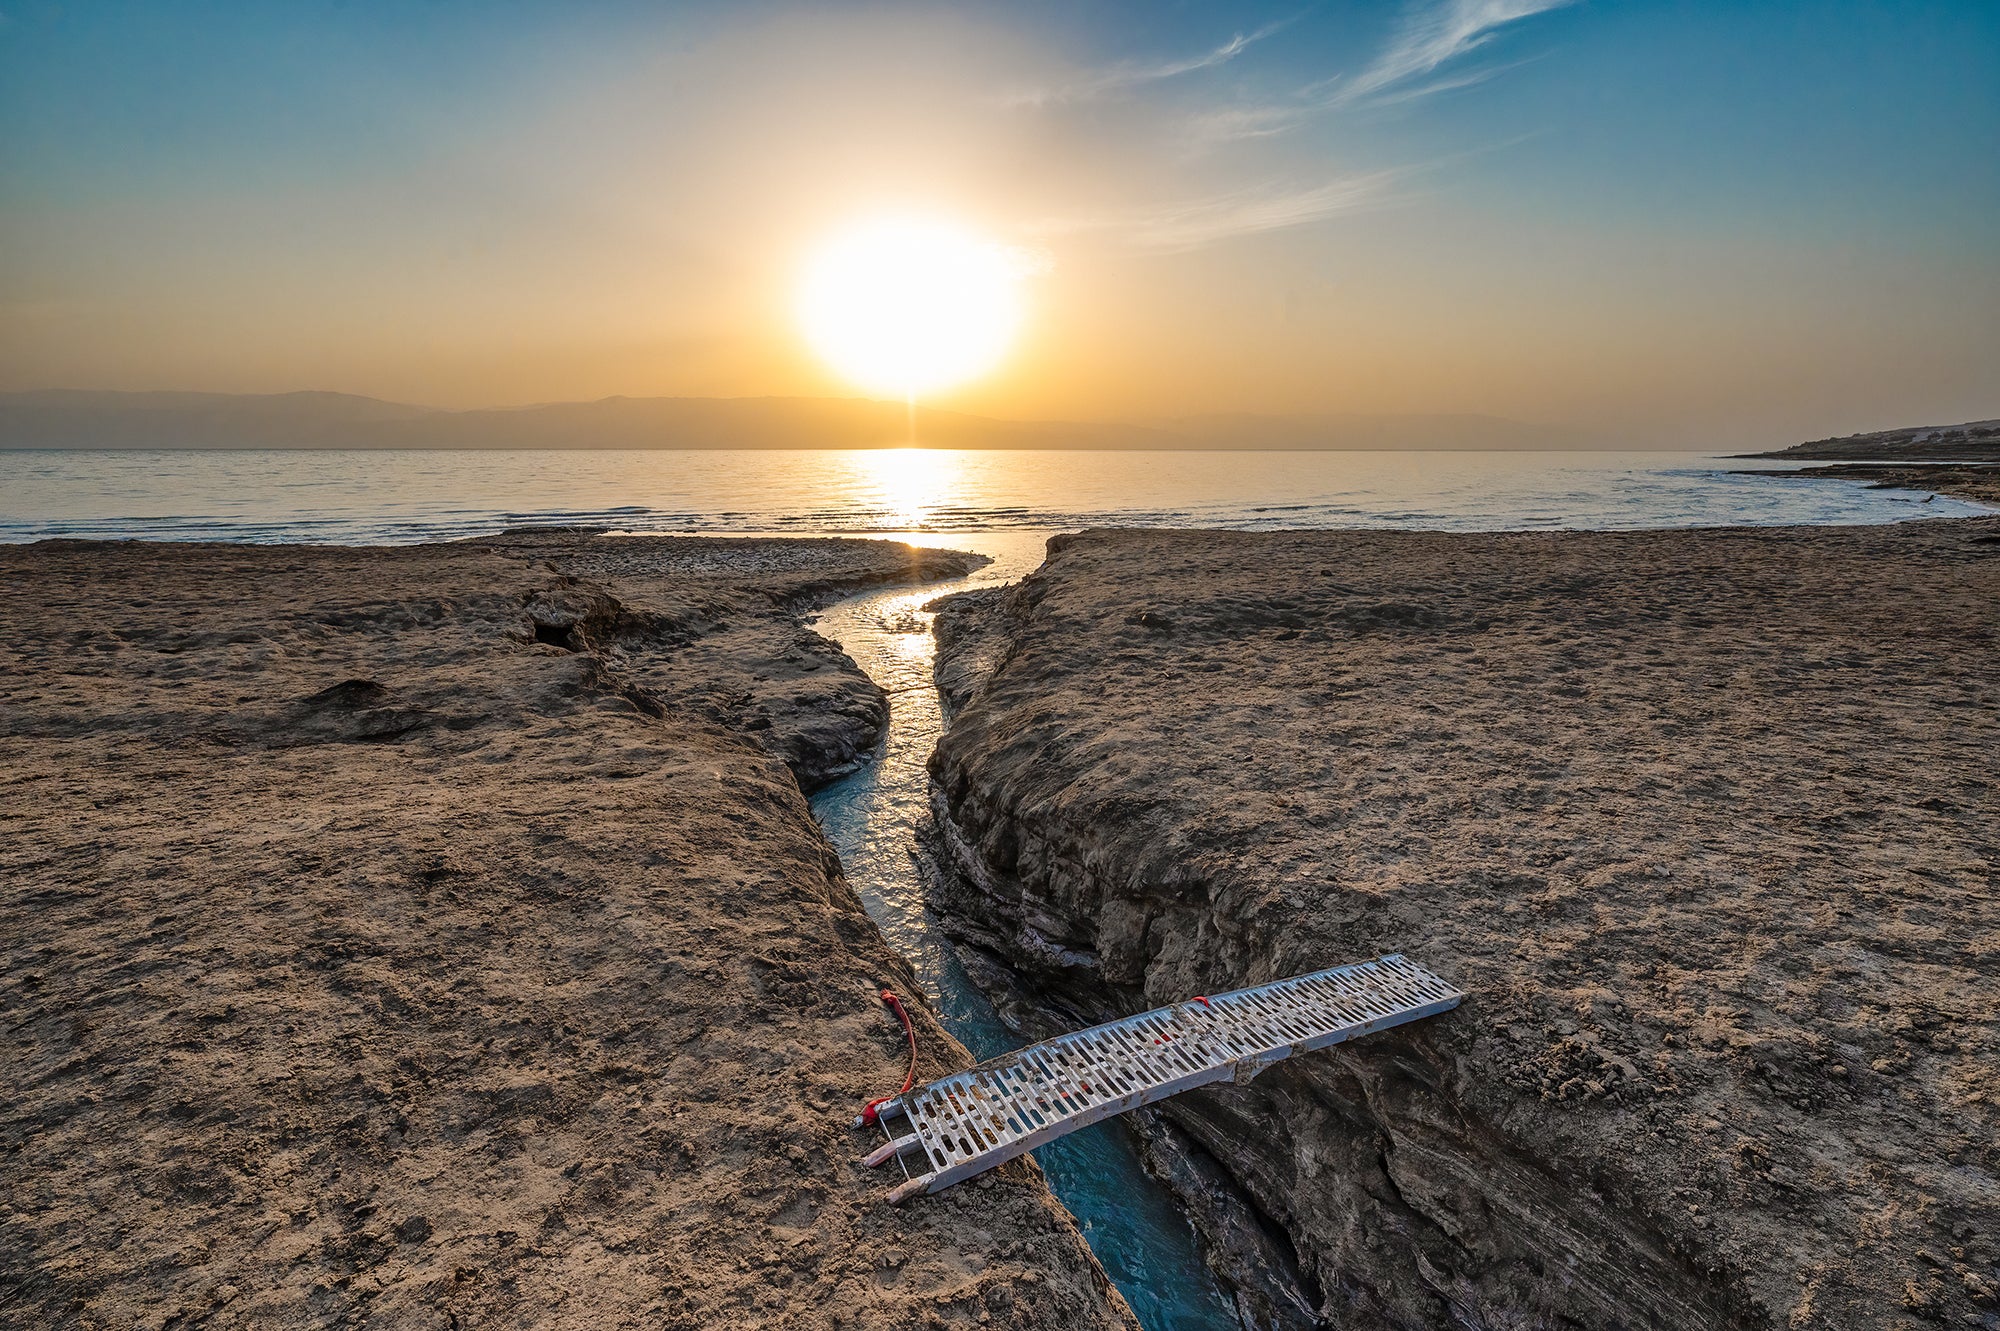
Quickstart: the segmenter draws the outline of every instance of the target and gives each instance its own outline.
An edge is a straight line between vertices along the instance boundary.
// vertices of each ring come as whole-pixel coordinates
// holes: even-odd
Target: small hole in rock
[[[537,642],[555,646],[571,652],[582,650],[572,627],[535,621],[534,626],[534,637]]]

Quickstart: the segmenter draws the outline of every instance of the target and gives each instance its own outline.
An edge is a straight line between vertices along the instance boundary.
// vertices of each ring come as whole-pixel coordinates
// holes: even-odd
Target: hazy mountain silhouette
[[[844,448],[898,446],[908,439],[904,404],[851,398],[611,398],[494,409],[446,410],[323,391],[265,395],[51,390],[0,394],[0,448],[399,448],[594,449]],[[1556,448],[1586,446],[1574,432],[1473,415],[1293,417],[1214,415],[1142,422],[1013,421],[940,410],[919,410],[917,438],[928,446],[966,448],[1230,449],[1399,448]]]
[[[1291,449],[1560,449],[1605,446],[1603,442],[1570,428],[1531,424],[1493,416],[1474,414],[1338,414],[1287,416],[1248,414],[1212,414],[1142,422],[1187,440],[1180,447]]]

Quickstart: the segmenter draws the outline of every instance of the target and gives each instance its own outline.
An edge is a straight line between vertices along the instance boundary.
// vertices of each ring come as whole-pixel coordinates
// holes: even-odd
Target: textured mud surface
[[[1046,568],[1013,591],[958,598],[940,617],[940,680],[955,711],[934,763],[939,905],[1017,1012],[1060,1024],[1397,950],[1440,970],[1470,994],[1458,1012],[1280,1065],[1248,1087],[1200,1091],[1167,1103],[1169,1162],[1280,1323],[1366,1327],[2000,1327],[2000,519],[1885,527],[1505,536],[1096,532],[1057,540]]]
[[[0,941],[7,1093],[0,1117],[0,1323],[16,1326],[766,1327],[1129,1326],[1078,1235],[1027,1164],[901,1212],[880,1205],[885,1182],[855,1165],[854,1105],[901,1078],[902,1038],[874,993],[908,984],[812,822],[800,789],[868,750],[884,716],[880,691],[793,615],[797,605],[846,588],[962,573],[967,557],[870,542],[615,541],[547,533],[398,551],[45,543],[0,551]],[[928,1074],[966,1060],[919,1005]]]

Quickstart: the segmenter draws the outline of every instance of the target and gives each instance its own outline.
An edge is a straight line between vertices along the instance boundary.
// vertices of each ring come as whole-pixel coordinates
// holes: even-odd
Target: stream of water
[[[970,979],[927,907],[913,856],[917,823],[928,807],[927,761],[943,722],[932,677],[934,643],[924,605],[939,595],[1019,579],[1040,564],[1047,533],[1012,530],[922,536],[923,543],[978,550],[994,561],[965,580],[863,595],[832,606],[816,623],[889,692],[891,723],[878,761],[820,792],[812,804],[863,903],[893,945],[910,961],[948,1028],[980,1060],[1020,1045]],[[1232,1304],[1205,1267],[1193,1228],[1170,1194],[1145,1172],[1127,1130],[1115,1120],[1082,1130],[1034,1152],[1054,1192],[1075,1216],[1093,1250],[1148,1331],[1239,1331]]]

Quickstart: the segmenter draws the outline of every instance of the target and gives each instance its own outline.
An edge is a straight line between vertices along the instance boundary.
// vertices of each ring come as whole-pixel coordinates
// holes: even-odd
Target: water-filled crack
[[[1020,578],[1040,562],[1045,533],[987,532],[938,543],[977,549],[995,561],[964,581],[861,595],[831,606],[814,627],[843,647],[885,690],[891,702],[891,722],[874,761],[815,795],[813,807],[865,907],[888,939],[910,962],[952,1034],[983,1060],[1023,1043],[998,1016],[929,912],[916,862],[918,824],[929,808],[928,759],[943,720],[931,674],[932,644],[925,604],[943,594]],[[1106,1122],[1042,1147],[1034,1153],[1056,1195],[1074,1213],[1087,1240],[1148,1331],[1237,1331],[1241,1325],[1230,1300],[1207,1269],[1193,1226],[1164,1186],[1146,1173],[1135,1144],[1121,1123]]]

